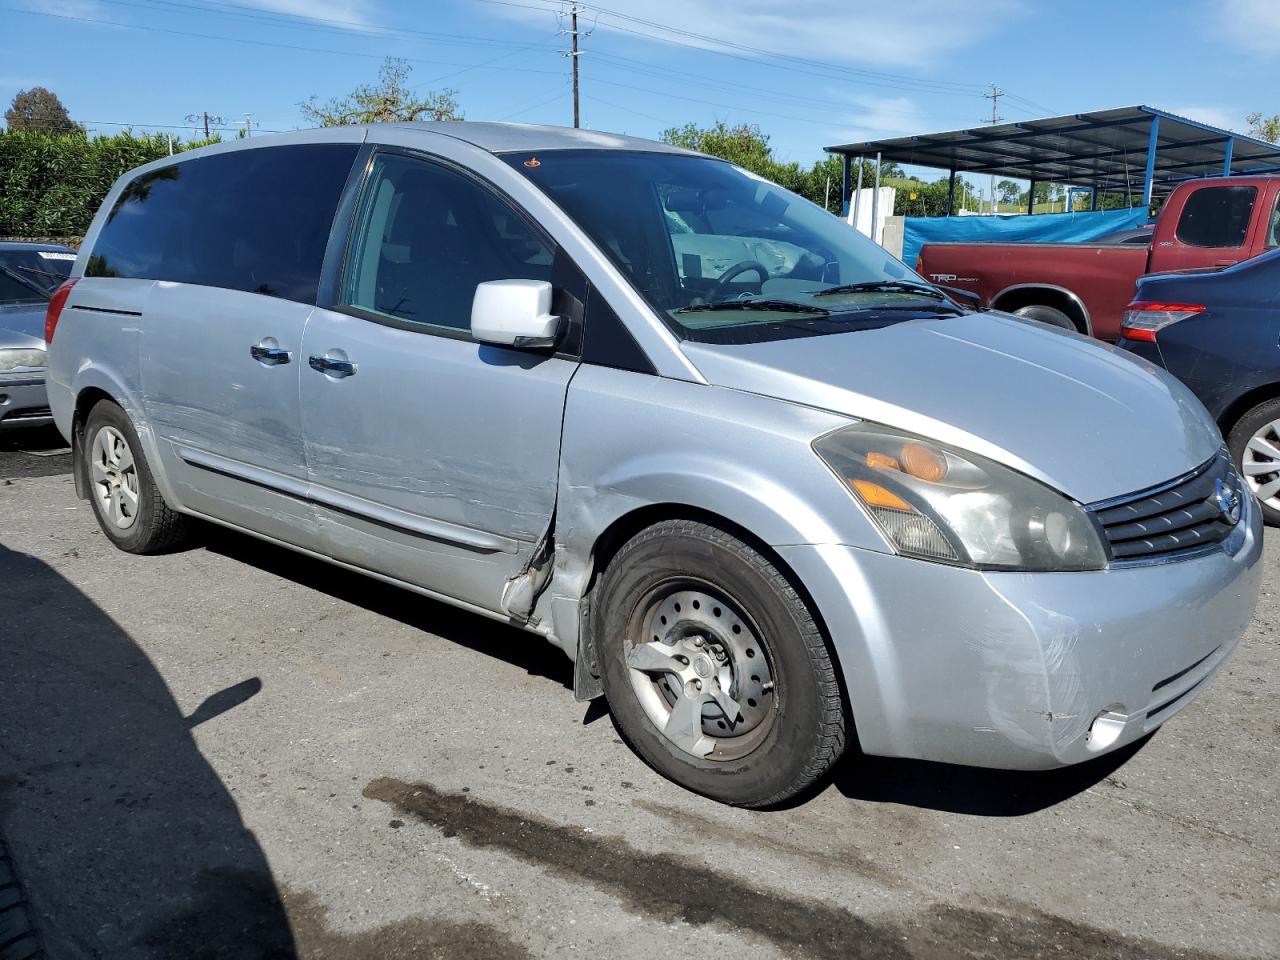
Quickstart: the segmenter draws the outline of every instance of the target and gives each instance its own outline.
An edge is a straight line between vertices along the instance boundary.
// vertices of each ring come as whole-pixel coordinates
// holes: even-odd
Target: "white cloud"
[[[1273,0],[1206,0],[1205,13],[1231,37],[1246,48],[1265,54],[1280,54],[1280,4]]]
[[[361,29],[368,25],[372,4],[366,0],[240,0],[242,5],[255,7],[265,11],[307,19],[336,21],[353,29]]]
[[[991,32],[999,21],[1023,14],[1026,0],[970,0],[959,10],[953,0],[899,0],[895,4],[872,3],[867,0],[811,0],[799,5],[793,0],[739,0],[729,5],[720,0],[613,0],[606,6],[609,10],[683,31],[683,36],[632,21],[600,15],[598,30],[634,30],[713,50],[716,43],[689,34],[765,49],[776,54],[856,65],[899,68],[923,64],[941,53],[966,47]],[[495,6],[494,11],[504,16],[545,21],[549,14],[518,7]]]
[[[1192,105],[1190,106],[1176,106],[1168,108],[1168,112],[1220,128],[1240,132],[1244,132],[1244,112],[1218,106]]]
[[[907,96],[871,96],[858,95],[847,98],[854,108],[847,114],[839,118],[838,131],[830,142],[848,143],[914,134],[930,129],[928,118],[924,116],[918,104]]]

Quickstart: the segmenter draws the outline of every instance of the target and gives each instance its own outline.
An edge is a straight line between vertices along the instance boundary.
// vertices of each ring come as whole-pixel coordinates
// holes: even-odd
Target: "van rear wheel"
[[[128,552],[143,554],[162,551],[180,543],[189,533],[191,520],[169,507],[155,484],[136,432],[124,411],[114,402],[103,400],[92,408],[84,427],[82,467],[90,501],[101,529],[116,546]]]
[[[751,807],[769,806],[795,795],[823,775],[840,756],[845,746],[845,711],[831,656],[813,615],[786,577],[766,558],[740,540],[717,528],[691,521],[665,521],[647,529],[626,544],[609,563],[600,585],[594,620],[604,690],[619,729],[636,752],[656,770],[686,788],[730,804]]]

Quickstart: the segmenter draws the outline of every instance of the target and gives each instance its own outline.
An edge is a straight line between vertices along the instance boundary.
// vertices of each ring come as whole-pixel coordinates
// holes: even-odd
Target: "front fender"
[[[601,539],[616,523],[641,509],[667,507],[673,515],[695,512],[720,517],[771,546],[842,543],[887,552],[889,547],[852,497],[811,449],[812,439],[851,421],[846,417],[754,394],[599,367],[583,367],[571,382],[565,416],[555,532],[556,558],[551,584],[539,609],[552,615],[552,639],[572,656],[577,652],[579,605],[590,586]]]

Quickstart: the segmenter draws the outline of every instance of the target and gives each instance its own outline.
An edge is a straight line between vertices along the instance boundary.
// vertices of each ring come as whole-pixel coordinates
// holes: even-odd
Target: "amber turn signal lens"
[[[915,512],[913,508],[905,501],[884,487],[870,481],[859,479],[852,479],[851,482],[859,495],[868,506],[879,507],[909,512]]]
[[[938,482],[946,476],[947,470],[946,460],[942,454],[922,444],[916,443],[906,443],[901,452],[903,469],[910,475],[927,482]]]
[[[866,463],[869,467],[889,470],[900,471],[901,468],[897,460],[886,454],[874,451],[866,453]]]

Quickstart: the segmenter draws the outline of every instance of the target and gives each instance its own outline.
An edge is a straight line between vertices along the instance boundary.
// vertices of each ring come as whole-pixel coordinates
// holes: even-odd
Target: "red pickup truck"
[[[1194,180],[1181,183],[1168,198],[1157,221],[1150,246],[1126,244],[1054,243],[927,243],[917,259],[917,271],[931,281],[978,294],[984,306],[1042,320],[1108,340],[1118,340],[1122,316],[1133,295],[1137,278],[1148,273],[1222,268],[1280,245],[1280,176],[1253,176]]]

